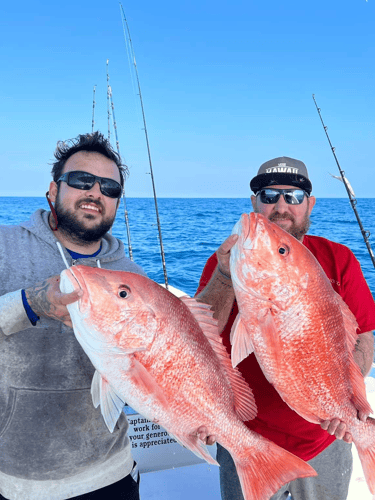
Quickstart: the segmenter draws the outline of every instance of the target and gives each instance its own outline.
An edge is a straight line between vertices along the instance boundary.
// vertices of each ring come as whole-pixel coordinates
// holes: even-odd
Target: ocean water
[[[191,295],[195,293],[204,264],[208,258],[230,234],[234,225],[243,213],[251,211],[250,199],[195,199],[166,198],[158,200],[158,205],[168,279],[169,284]],[[318,199],[312,213],[310,234],[318,235],[346,245],[353,251],[361,264],[364,275],[375,297],[375,275],[374,268],[354,213],[348,199],[330,199]],[[128,198],[127,206],[134,261],[142,266],[149,277],[160,283],[164,281],[154,200],[149,198]],[[38,208],[49,209],[45,198],[30,198],[0,197],[0,224],[16,224],[27,219],[32,212]],[[357,209],[364,228],[371,233],[370,242],[375,253],[375,198],[365,199],[358,199]],[[123,202],[121,202],[113,229],[113,234],[124,242],[128,248],[124,215]]]

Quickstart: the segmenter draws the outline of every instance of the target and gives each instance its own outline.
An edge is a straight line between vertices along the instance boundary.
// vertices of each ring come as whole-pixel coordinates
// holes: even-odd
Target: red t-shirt
[[[330,435],[318,425],[308,422],[291,409],[281,398],[272,385],[266,379],[253,353],[237,366],[253,391],[258,410],[256,418],[245,423],[248,427],[306,461],[311,459],[322,451],[336,439]],[[340,294],[355,316],[360,329],[358,333],[370,331],[375,329],[375,303],[361,270],[359,263],[353,253],[346,246],[333,242],[321,237],[306,235],[302,243],[310,250],[317,259],[325,272],[336,292]],[[197,292],[198,293],[206,286],[216,267],[218,261],[214,253],[208,260],[203,271]],[[223,342],[230,354],[231,350],[229,337],[232,325],[238,313],[237,302],[234,303],[228,322],[222,334]]]

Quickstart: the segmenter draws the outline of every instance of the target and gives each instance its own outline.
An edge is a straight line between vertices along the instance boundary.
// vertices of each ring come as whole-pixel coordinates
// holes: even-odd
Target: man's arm
[[[219,248],[216,253],[218,261],[218,264],[210,280],[204,289],[195,297],[199,301],[211,305],[215,317],[218,321],[219,332],[223,330],[228,320],[233,304],[235,297],[230,275],[229,261],[230,257],[230,250],[238,239],[238,235],[230,235]]]
[[[25,329],[29,328],[31,325],[30,321],[26,313],[23,303],[21,290],[17,290],[3,295],[0,298],[0,333],[7,336]]]
[[[359,335],[357,341],[355,345],[355,349],[353,353],[354,359],[359,367],[363,376],[367,376],[371,369],[373,361],[374,351],[374,336],[372,331],[366,332]]]
[[[60,276],[54,276],[25,290],[26,299],[28,304],[36,315],[50,318],[61,321],[68,326],[72,327],[70,316],[66,306],[68,304],[77,301],[82,294],[82,290],[77,290],[69,294],[61,294],[59,287]],[[21,289],[4,295],[0,297],[0,333],[7,336],[29,328],[36,323],[31,322],[25,310],[23,302]]]

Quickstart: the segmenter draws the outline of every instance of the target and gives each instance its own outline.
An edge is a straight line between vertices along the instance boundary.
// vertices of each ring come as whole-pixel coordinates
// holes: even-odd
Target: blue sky
[[[374,27],[375,0],[317,0],[313,2],[242,0],[223,1],[201,0],[160,1],[140,0],[136,2],[122,2],[128,21],[136,57],[147,122],[157,193],[159,197],[248,197],[249,183],[261,163],[271,158],[284,155],[300,159],[308,165],[315,195],[319,197],[346,197],[344,186],[327,173],[337,174],[337,168],[312,99],[315,94],[338,158],[358,197],[374,197],[372,177],[374,170],[375,131]],[[107,134],[106,63],[108,58],[121,153],[131,172],[126,188],[127,196],[152,196],[147,153],[138,97],[132,85],[118,2],[93,0],[54,2],[20,0],[3,6],[0,20],[1,164],[2,179],[0,196],[44,196],[50,181],[50,165],[57,142],[91,130],[93,86],[96,85],[96,128]]]

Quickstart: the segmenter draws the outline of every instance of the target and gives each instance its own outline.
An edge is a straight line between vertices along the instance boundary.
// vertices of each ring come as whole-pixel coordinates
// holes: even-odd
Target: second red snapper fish
[[[317,475],[308,464],[247,428],[242,422],[256,416],[256,406],[250,389],[237,369],[233,369],[209,307],[190,298],[181,300],[151,280],[138,274],[80,266],[74,266],[61,273],[61,290],[67,292],[80,287],[84,293],[78,301],[68,306],[77,339],[80,343],[96,369],[92,385],[93,405],[99,405],[108,428],[112,431],[126,401],[133,408],[148,419],[161,425],[183,445],[208,462],[218,465],[196,433],[201,425],[207,426],[209,435],[215,435],[218,442],[230,452],[235,462],[246,500],[267,500],[284,484],[298,477]]]
[[[308,421],[316,424],[337,418],[345,422],[356,446],[370,491],[375,494],[375,420],[369,417],[365,423],[358,419],[358,411],[368,416],[372,411],[366,397],[364,379],[353,357],[358,325],[354,316],[340,296],[333,289],[325,273],[312,253],[299,241],[259,213],[243,214],[232,232],[239,235],[239,239],[231,250],[230,265],[231,275],[239,311],[231,333],[233,367],[253,352],[265,376],[291,408]]]

